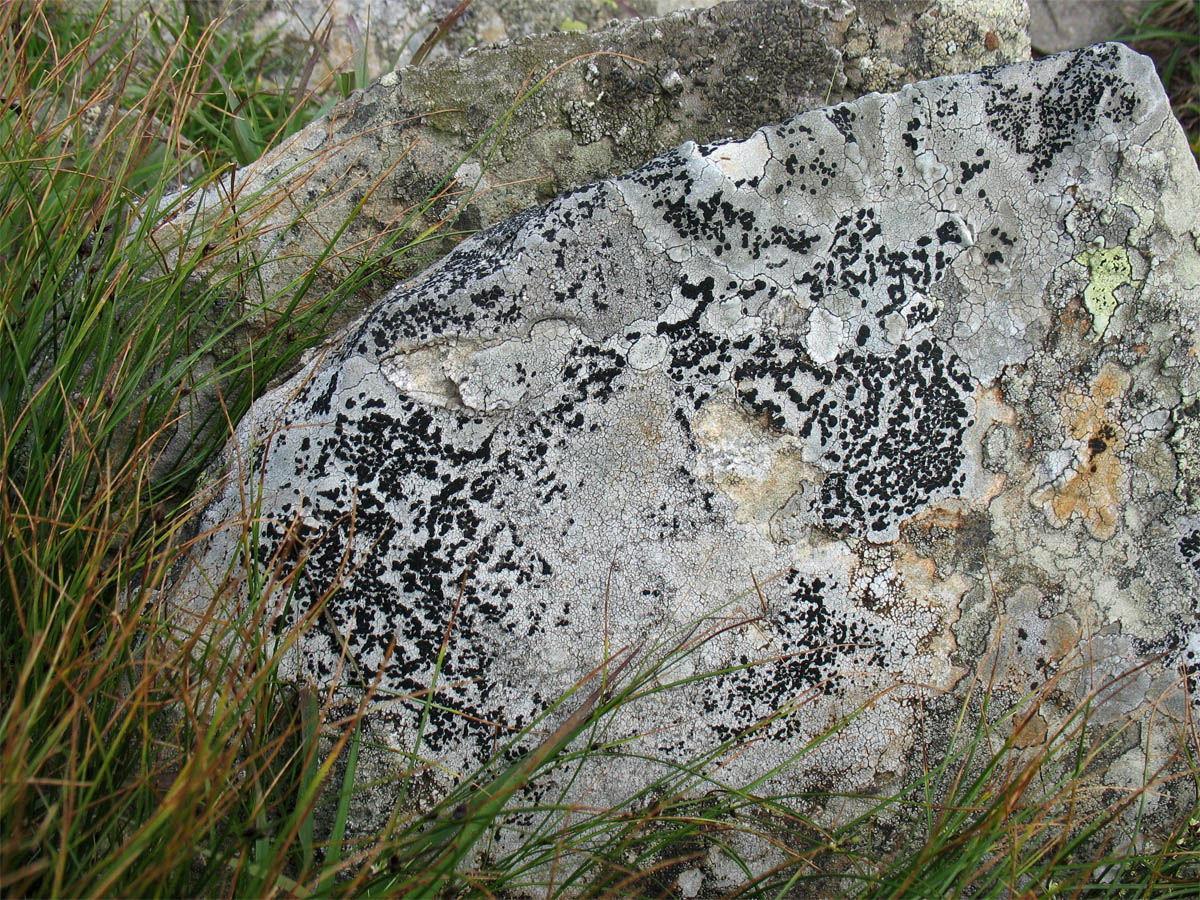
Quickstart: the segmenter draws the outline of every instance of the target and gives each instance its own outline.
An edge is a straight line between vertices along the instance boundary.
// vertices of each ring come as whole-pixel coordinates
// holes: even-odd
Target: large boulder
[[[298,375],[254,405],[229,449],[227,479],[203,514],[195,567],[174,588],[183,629],[213,600],[213,586],[246,579],[242,522],[255,521],[255,583],[277,586],[251,598],[282,629],[327,597],[326,613],[288,655],[288,672],[319,684],[369,682],[400,697],[374,719],[391,746],[411,750],[444,635],[448,641],[432,714],[419,745],[436,791],[476,766],[505,729],[519,729],[618,648],[662,646],[707,633],[665,680],[709,670],[724,674],[639,699],[612,726],[646,757],[682,761],[757,727],[756,739],[731,757],[721,776],[736,782],[774,771],[821,731],[857,711],[850,723],[778,777],[789,789],[859,790],[901,774],[952,726],[958,697],[979,674],[1002,700],[1052,684],[1025,739],[1037,742],[1089,696],[1095,722],[1142,716],[1163,734],[1121,746],[1114,778],[1145,772],[1147,747],[1164,747],[1185,707],[1181,666],[1196,689],[1200,582],[1200,223],[1200,176],[1149,60],[1113,44],[1053,57],[929,82],[803,114],[733,143],[685,144],[626,175],[581,188],[471,238],[424,276],[389,293]],[[653,777],[653,762],[598,760],[568,788],[567,801],[603,807]],[[1168,806],[1177,781],[1146,802]]]

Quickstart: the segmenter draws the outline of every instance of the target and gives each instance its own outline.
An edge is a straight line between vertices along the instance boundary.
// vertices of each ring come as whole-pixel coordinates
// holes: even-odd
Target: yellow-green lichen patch
[[[1087,267],[1089,271],[1089,283],[1084,292],[1084,304],[1093,317],[1093,329],[1098,336],[1103,334],[1118,304],[1116,289],[1131,282],[1132,269],[1127,252],[1124,247],[1102,248],[1084,251],[1074,258],[1076,262]]]

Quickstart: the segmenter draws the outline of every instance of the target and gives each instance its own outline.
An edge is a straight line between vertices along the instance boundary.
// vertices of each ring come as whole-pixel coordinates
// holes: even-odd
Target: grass
[[[1194,154],[1200,159],[1200,0],[1158,0],[1148,5],[1114,38],[1153,58],[1176,117],[1182,124]]]
[[[0,593],[0,892],[7,896],[496,896],[501,895],[672,896],[703,858],[722,857],[736,874],[730,896],[1058,895],[1189,896],[1197,877],[1197,820],[1160,834],[1142,834],[1141,805],[1170,779],[1198,779],[1195,756],[1182,756],[1100,810],[1080,800],[1104,781],[1106,752],[1132,723],[1095,726],[1085,703],[1063,729],[1028,749],[1016,739],[1053,687],[1002,710],[982,683],[961,707],[959,727],[908,786],[880,796],[780,796],[769,781],[728,783],[721,765],[768,722],[686,764],[662,765],[660,775],[612,810],[585,810],[529,793],[551,772],[561,781],[597,760],[619,765],[640,751],[608,728],[620,710],[655,692],[685,689],[707,675],[671,675],[717,626],[706,622],[653,646],[622,648],[437,804],[397,803],[387,823],[362,834],[351,819],[365,755],[374,752],[365,713],[386,697],[374,686],[355,695],[290,683],[279,674],[287,651],[321,616],[320,604],[292,631],[276,636],[262,604],[243,602],[241,618],[226,617],[221,599],[262,597],[287,576],[272,570],[220,585],[204,627],[180,633],[159,593],[197,539],[188,525],[206,470],[254,396],[320,340],[340,299],[405,247],[385,246],[354,261],[339,293],[314,295],[312,277],[254,306],[237,286],[255,273],[252,253],[236,272],[209,266],[212,256],[245,246],[257,213],[252,198],[233,216],[188,223],[185,204],[247,157],[280,140],[321,109],[300,71],[281,87],[266,80],[270,48],[154,16],[138,25],[74,19],[55,3],[29,2],[0,7],[0,93],[6,110],[0,117],[0,451],[3,455]],[[426,768],[418,758],[387,788],[414,797]],[[182,223],[176,248],[157,247],[155,224],[171,214]],[[436,706],[432,691],[405,701],[428,717]],[[748,845],[773,848],[766,868],[749,860]],[[250,514],[239,526],[250,553],[257,525]],[[1179,745],[1196,752],[1196,723],[1188,722]],[[191,421],[188,403],[213,398]]]

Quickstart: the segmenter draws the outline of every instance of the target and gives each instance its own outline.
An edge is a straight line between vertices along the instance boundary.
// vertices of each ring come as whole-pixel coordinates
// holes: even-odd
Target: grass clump
[[[309,804],[320,768],[315,765],[316,708],[275,675],[275,651],[251,643],[231,658],[168,631],[157,593],[188,547],[182,536],[197,478],[256,394],[320,339],[340,296],[307,297],[308,279],[252,308],[239,301],[238,280],[254,277],[251,254],[235,272],[205,268],[208,256],[245,243],[257,209],[245,202],[236,222],[198,233],[185,217],[186,205],[224,175],[229,161],[277,139],[304,120],[305,103],[263,94],[254,73],[241,73],[217,23],[200,32],[155,15],[130,21],[77,17],[57,4],[29,1],[0,7],[0,296],[0,451],[3,455],[0,701],[4,782],[0,794],[3,893],[64,896],[255,893],[313,856]],[[156,225],[171,216],[182,223],[177,247],[163,247]],[[347,290],[369,274],[375,259],[357,260]],[[202,394],[214,400],[192,421],[187,405]],[[279,115],[252,116],[248,110],[272,106]]]
[[[371,683],[355,696],[291,683],[281,675],[286,654],[322,616],[320,603],[292,630],[278,635],[261,599],[288,583],[278,570],[214,586],[214,600],[196,629],[182,631],[160,593],[198,538],[188,530],[202,475],[255,395],[320,340],[341,294],[312,295],[312,277],[298,280],[287,294],[248,305],[239,286],[255,276],[253,252],[233,271],[207,265],[216,252],[235,256],[252,238],[259,200],[247,197],[236,215],[188,221],[187,204],[321,108],[306,91],[303,71],[282,91],[265,81],[269,50],[154,15],[132,23],[72,17],[56,4],[29,1],[0,8],[0,287],[4,300],[0,332],[0,555],[0,890],[7,896],[483,896],[519,893],[590,896],[670,896],[686,890],[701,861],[723,860],[736,896],[1051,893],[1181,897],[1197,876],[1195,821],[1129,849],[1110,842],[1111,829],[1167,778],[1197,777],[1194,756],[1147,776],[1149,788],[1122,796],[1107,816],[1082,817],[1077,795],[1095,781],[1109,734],[1090,727],[1086,707],[1038,751],[1021,750],[1013,738],[1041,698],[1000,714],[964,706],[961,731],[914,784],[885,797],[781,796],[768,779],[728,783],[721,765],[769,721],[697,759],[661,766],[662,775],[611,810],[576,809],[559,797],[533,802],[526,791],[550,773],[569,775],[594,760],[619,765],[640,752],[608,726],[622,709],[653,693],[686,688],[704,675],[672,678],[673,667],[699,647],[708,633],[682,634],[654,648],[623,648],[431,809],[398,803],[384,826],[357,834],[351,821],[364,753],[373,752],[365,717],[374,703],[403,701],[428,716],[435,697],[385,698]],[[381,264],[375,252],[355,260],[340,292],[350,291]],[[412,791],[425,770],[418,759],[389,786],[399,797]],[[163,248],[159,222],[179,222],[177,245]],[[197,422],[188,419],[189,398],[215,397]],[[239,526],[251,557],[257,524],[250,513]],[[856,813],[830,823],[818,814],[843,802]],[[766,869],[748,859],[750,845],[772,849]],[[1194,723],[1181,745],[1196,748]]]

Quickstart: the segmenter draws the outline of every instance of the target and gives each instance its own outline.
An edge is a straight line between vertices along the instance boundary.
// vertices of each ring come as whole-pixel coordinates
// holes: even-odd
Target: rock
[[[200,202],[162,224],[158,244],[170,248],[175,228],[198,230],[193,216],[212,210],[211,228],[221,232],[229,218],[253,221],[255,256],[261,261],[244,298],[251,303],[280,295],[317,265],[328,283],[389,235],[416,238],[446,219],[469,229],[484,228],[581,184],[628,170],[686,140],[707,141],[749,135],[758,125],[874,90],[894,90],[908,81],[1028,58],[1027,13],[1022,0],[991,0],[987,3],[865,0],[856,4],[807,0],[744,1],[659,19],[634,20],[598,33],[548,35],[385,76],[204,196]],[[395,277],[407,275],[449,247],[422,242],[407,259],[397,256]],[[245,245],[233,253],[212,255],[212,268],[245,266]],[[349,219],[334,248],[349,259],[324,258],[330,241]]]
[[[274,32],[285,42],[304,50],[313,35],[325,35],[328,60],[339,68],[351,70],[360,53],[365,52],[370,72],[380,74],[410,63],[421,44],[458,5],[458,0],[287,0],[258,0],[258,13],[252,16],[254,34],[263,37]],[[653,0],[621,6],[604,0],[474,0],[428,54],[430,59],[457,57],[471,49],[547,33],[598,30],[614,19],[662,16],[685,8],[713,6],[716,1],[692,2],[685,0]]]
[[[633,168],[685,140],[707,141],[748,135],[761,124],[873,90],[894,90],[907,81],[1028,57],[1027,11],[1022,0],[938,0],[866,0],[856,3],[803,0],[747,0],[661,19],[629,22],[599,33],[549,35],[385,76],[248,167],[166,216],[156,229],[155,244],[170,271],[183,246],[188,257],[205,247],[201,270],[212,282],[230,285],[230,301],[259,313],[217,348],[212,367],[253,343],[295,296],[294,287],[316,272],[311,298],[331,289],[388,241],[415,241],[408,250],[392,252],[377,279],[341,302],[334,325],[351,320],[393,283],[447,252],[453,242],[427,237],[442,222],[470,230],[487,227],[576,186]],[[223,421],[214,390],[193,391],[162,455],[164,471],[186,451],[202,424]],[[235,242],[209,235],[250,235]]]
[[[578,189],[468,240],[424,276],[389,293],[319,358],[252,407],[229,450],[226,481],[201,516],[196,568],[176,584],[180,628],[191,629],[227,572],[242,580],[239,526],[252,502],[260,533],[256,564],[279,587],[249,601],[283,628],[328,596],[327,613],[288,655],[288,675],[323,685],[371,682],[410,698],[424,697],[444,634],[450,634],[434,707],[420,746],[434,794],[477,765],[506,729],[520,729],[616,649],[637,646],[650,658],[692,639],[663,681],[724,673],[642,698],[618,714],[608,738],[630,737],[629,751],[678,763],[751,732],[720,773],[730,783],[759,778],[788,762],[814,736],[850,715],[844,728],[774,778],[772,789],[854,791],[900,777],[948,738],[959,702],[977,676],[992,688],[994,709],[1051,683],[1021,744],[1036,747],[1092,692],[1095,721],[1137,720],[1163,747],[1186,708],[1181,666],[1194,692],[1200,679],[1200,507],[1196,476],[1200,454],[1200,229],[1195,212],[1200,176],[1149,60],[1116,44],[925,83],[800,115],[735,143],[685,144],[626,175]],[[567,787],[566,802],[605,808],[654,778],[654,764],[599,757]],[[413,698],[373,719],[387,746],[412,749],[423,700]],[[1150,816],[1188,805],[1186,779],[1162,786]],[[375,772],[406,769],[410,757],[378,753]],[[1139,773],[1136,738],[1114,771]]]
[[[220,28],[244,34],[250,40],[277,48],[265,61],[268,71],[285,66],[278,74],[284,79],[293,72],[286,67],[316,54],[312,83],[330,82],[329,73],[353,71],[362,59],[373,78],[409,64],[423,43],[459,4],[459,0],[73,0],[76,7],[92,15],[107,7],[112,14],[126,15],[150,11],[177,22],[188,16],[202,28],[216,22]],[[599,30],[613,20],[662,16],[685,9],[710,7],[720,0],[644,0],[635,4],[618,4],[605,0],[473,0],[425,56],[429,60],[459,57],[470,50],[545,33]]]

